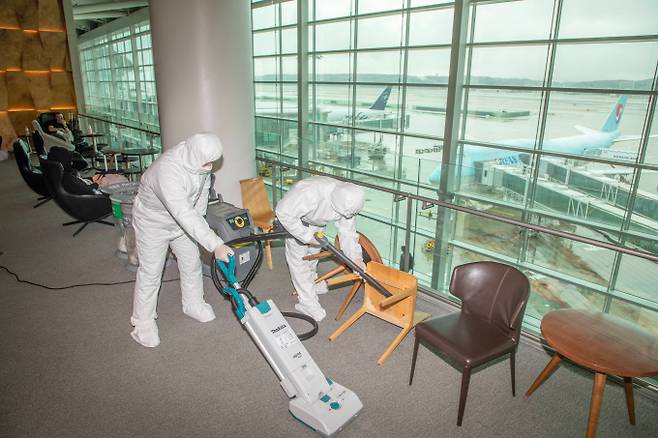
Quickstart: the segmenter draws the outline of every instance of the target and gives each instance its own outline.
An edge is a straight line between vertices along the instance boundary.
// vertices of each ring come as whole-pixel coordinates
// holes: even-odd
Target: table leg
[[[633,386],[632,377],[624,377],[624,381],[626,400],[629,418],[630,425],[635,425],[634,403]]]
[[[554,371],[557,367],[561,361],[561,356],[557,353],[555,353],[551,360],[529,388],[526,393],[526,397],[528,397],[549,377]]]
[[[589,415],[587,432],[586,437],[589,438],[594,438],[596,433],[601,404],[605,386],[606,378],[606,374],[596,372],[594,378],[594,382],[590,410]]]

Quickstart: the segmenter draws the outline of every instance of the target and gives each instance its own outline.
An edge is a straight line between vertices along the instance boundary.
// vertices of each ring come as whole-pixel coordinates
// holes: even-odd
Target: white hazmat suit
[[[280,223],[294,238],[285,240],[285,253],[291,276],[299,301],[295,308],[319,321],[325,317],[326,313],[319,303],[317,293],[326,293],[326,283],[315,285],[314,281],[317,277],[317,260],[309,261],[303,260],[304,256],[315,254],[321,250],[314,236],[315,231],[323,231],[328,223],[335,222],[342,251],[358,265],[363,266],[362,250],[358,242],[358,235],[356,231],[356,216],[364,207],[364,192],[359,186],[339,181],[328,177],[314,176],[299,181],[289,190],[276,207],[276,216]]]
[[[213,162],[222,156],[222,144],[215,134],[203,133],[194,135],[164,152],[142,176],[133,208],[133,219],[139,263],[134,292],[133,314],[130,321],[135,328],[131,334],[135,341],[147,347],[156,347],[159,343],[158,329],[155,322],[158,293],[169,246],[177,258],[180,275],[183,312],[202,323],[216,318],[211,306],[204,301],[202,267],[197,242],[211,253],[224,243],[209,227],[205,219],[210,183],[209,176]]]

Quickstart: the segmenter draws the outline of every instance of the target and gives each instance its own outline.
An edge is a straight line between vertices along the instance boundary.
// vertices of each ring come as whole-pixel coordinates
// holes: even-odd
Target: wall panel
[[[0,8],[0,134],[2,138],[1,149],[10,149],[17,135],[24,135],[26,126],[31,129],[31,122],[41,111],[60,110],[64,112],[75,111],[75,95],[65,28],[65,22],[61,0],[5,0]]]

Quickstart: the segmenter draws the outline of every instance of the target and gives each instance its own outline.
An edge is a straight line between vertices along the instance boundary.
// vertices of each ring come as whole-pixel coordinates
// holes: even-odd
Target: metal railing
[[[98,116],[81,113],[76,114],[79,119],[85,119],[87,127],[91,126],[93,131],[97,133],[103,131],[107,135],[110,142],[113,141],[122,148],[126,142],[124,135],[126,131],[136,133],[136,135],[125,135],[129,140],[132,139],[141,142],[148,143],[148,147],[152,149],[155,148],[160,149],[161,147],[157,140],[160,136],[160,132],[155,131],[103,118]],[[86,132],[81,123],[80,129]]]
[[[279,168],[283,171],[290,169],[305,173],[324,176],[355,184],[363,187],[392,194],[397,202],[406,199],[420,201],[424,207],[436,206],[523,228],[567,239],[649,260],[658,263],[658,255],[652,253],[618,245],[543,226],[520,221],[513,219],[462,206],[409,192],[402,191],[362,181],[339,176],[310,168],[306,168],[299,166],[262,157],[257,157],[256,160]],[[404,256],[408,260],[411,228],[410,221],[411,203],[407,203],[407,217],[405,243],[406,250]],[[275,189],[277,184],[276,173],[273,168],[272,175],[272,185]],[[348,173],[351,169],[345,169]]]

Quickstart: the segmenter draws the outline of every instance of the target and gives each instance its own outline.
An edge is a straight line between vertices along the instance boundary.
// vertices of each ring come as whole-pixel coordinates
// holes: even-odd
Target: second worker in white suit
[[[133,219],[139,263],[134,292],[133,312],[131,322],[134,328],[131,334],[135,341],[146,347],[155,347],[160,343],[158,328],[155,321],[158,295],[164,266],[169,246],[176,256],[179,268],[183,313],[200,322],[207,322],[215,319],[214,310],[204,299],[202,268],[197,242],[219,259],[228,261],[228,255],[234,253],[210,228],[204,217],[207,206],[212,164],[222,156],[222,146],[218,137],[210,133],[201,133],[192,136],[164,152],[142,176],[133,209]]]
[[[303,259],[304,256],[319,253],[320,247],[314,236],[315,231],[323,231],[327,223],[335,223],[342,251],[354,262],[363,267],[362,250],[358,242],[358,235],[356,231],[356,216],[364,207],[364,192],[359,186],[339,181],[328,177],[314,176],[299,181],[289,190],[276,207],[276,217],[280,223],[294,238],[285,240],[285,253],[291,276],[299,301],[295,308],[319,321],[325,317],[326,313],[319,303],[318,294],[326,293],[327,289],[326,283],[315,284],[314,281],[317,277],[317,260],[307,261]]]

